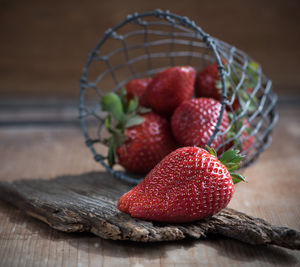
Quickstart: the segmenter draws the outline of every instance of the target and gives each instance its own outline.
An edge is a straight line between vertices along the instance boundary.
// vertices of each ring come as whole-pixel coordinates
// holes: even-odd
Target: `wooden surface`
[[[285,99],[280,111],[280,120],[274,134],[274,140],[269,150],[265,152],[258,163],[244,171],[250,183],[239,186],[229,206],[251,215],[265,219],[273,224],[285,226],[300,230],[300,155],[300,107],[290,107],[291,103],[299,104],[300,69],[298,65],[300,53],[299,15],[300,5],[298,0],[209,1],[201,0],[171,1],[112,0],[108,1],[42,1],[0,0],[0,160],[0,181],[14,181],[18,179],[50,179],[63,175],[84,175],[91,171],[103,171],[93,160],[90,152],[84,145],[82,134],[77,122],[77,111],[73,107],[74,101],[66,104],[43,97],[70,97],[77,102],[79,77],[88,54],[106,30],[122,20],[128,13],[148,11],[159,8],[188,16],[210,34],[230,43],[243,50],[262,64],[264,72],[274,81],[274,89]],[[138,244],[126,241],[122,242],[105,240],[90,234],[67,234],[50,229],[47,225],[27,215],[10,205],[0,201],[0,266],[137,266],[300,266],[300,252],[272,247],[256,247],[226,238],[215,238],[210,240],[171,242],[156,244]],[[33,97],[41,97],[38,101],[23,101]],[[292,94],[293,100],[285,97]],[[17,102],[14,97],[20,97]]]
[[[137,244],[133,242],[108,241],[92,235],[83,233],[73,234],[67,234],[50,229],[46,224],[34,219],[8,204],[0,201],[0,266],[202,266],[295,266],[300,264],[300,252],[275,247],[246,245],[240,242],[225,238],[213,238],[209,240],[168,242],[157,244]],[[49,179],[64,175],[84,175],[91,171],[103,171],[93,160],[90,152],[85,146],[80,128],[76,126],[77,111],[70,106],[64,111],[63,106],[55,108],[44,106],[42,110],[36,105],[31,104],[21,110],[18,106],[11,108],[1,108],[0,114],[7,114],[1,118],[0,129],[0,149],[1,153],[0,170],[0,181],[13,181],[27,178],[34,179],[38,178]],[[275,225],[286,226],[300,231],[300,176],[300,158],[299,154],[300,144],[300,108],[296,106],[292,107],[287,104],[282,104],[280,110],[280,119],[275,131],[272,145],[262,156],[259,162],[244,171],[249,184],[240,184],[229,206],[253,216],[263,218]],[[40,121],[48,122],[40,125]]]
[[[120,197],[131,189],[134,185],[112,178],[108,172],[90,172],[84,175],[66,175],[51,179],[24,179],[11,182],[0,181],[0,199],[20,209],[31,216],[46,223],[51,227],[57,230],[69,233],[76,232],[90,232],[104,239],[119,240],[127,240],[139,242],[152,242],[175,241],[186,239],[201,239],[208,238],[213,235],[220,235],[241,241],[248,244],[257,245],[274,245],[287,248],[300,250],[300,232],[290,228],[272,225],[264,220],[250,216],[230,208],[226,208],[213,216],[205,219],[188,223],[156,223],[134,218],[127,214],[120,212],[117,207],[117,202]]]
[[[282,94],[288,92],[297,92],[300,84],[300,70],[299,66],[300,50],[300,36],[299,32],[300,18],[300,0],[253,0],[249,1],[231,0],[187,0],[183,1],[163,0],[128,0],[124,1],[116,0],[103,1],[93,0],[85,1],[75,0],[71,1],[65,0],[42,1],[32,0],[0,0],[0,32],[1,36],[0,49],[0,96],[13,97],[17,96],[28,97],[34,96],[41,97],[47,96],[58,97],[77,97],[79,80],[82,69],[92,48],[96,46],[104,31],[120,22],[129,14],[153,10],[158,8],[187,16],[211,35],[219,38],[243,50],[256,60],[262,64],[264,72],[274,81],[276,91]]]

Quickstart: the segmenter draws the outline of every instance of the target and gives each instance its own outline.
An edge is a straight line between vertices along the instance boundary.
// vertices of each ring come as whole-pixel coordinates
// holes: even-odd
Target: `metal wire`
[[[271,133],[277,121],[278,116],[276,110],[277,97],[271,90],[271,81],[265,77],[260,67],[255,72],[255,78],[247,68],[248,64],[253,61],[247,54],[231,45],[210,36],[192,21],[187,18],[166,11],[156,10],[155,11],[138,14],[128,15],[125,20],[113,28],[106,31],[103,37],[89,55],[80,80],[80,88],[79,107],[80,119],[86,143],[94,155],[94,159],[102,165],[110,173],[117,178],[135,184],[139,183],[144,177],[136,177],[121,170],[117,171],[109,167],[106,156],[99,154],[103,132],[104,116],[101,111],[100,98],[103,94],[109,91],[117,91],[133,78],[148,77],[168,67],[176,65],[190,65],[199,70],[212,63],[217,63],[218,67],[221,85],[221,103],[220,114],[214,131],[209,140],[208,146],[217,138],[221,138],[223,142],[216,150],[224,152],[227,146],[238,147],[244,142],[254,137],[253,145],[244,151],[245,159],[241,167],[247,167],[258,158],[262,151],[267,148],[271,141]],[[220,131],[220,126],[225,110],[233,112],[233,105],[236,100],[241,101],[239,92],[242,90],[247,93],[249,98],[239,113],[234,115],[226,131]],[[250,135],[246,137],[242,135],[246,126],[241,127],[232,138],[225,138],[232,126],[242,119],[246,119],[251,128]],[[251,92],[247,92],[244,87],[245,78],[257,83]],[[234,89],[229,100],[226,82],[230,81],[230,87]],[[255,105],[255,111],[249,111],[249,105]],[[222,64],[226,60],[226,67]],[[239,141],[233,143],[234,139]]]

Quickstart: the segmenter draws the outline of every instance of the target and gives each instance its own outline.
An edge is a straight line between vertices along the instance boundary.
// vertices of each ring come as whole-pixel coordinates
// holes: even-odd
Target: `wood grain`
[[[132,186],[121,181],[113,179],[107,172],[93,172],[85,175],[75,176],[64,176],[49,180],[22,180],[11,183],[0,182],[0,198],[14,205],[34,217],[46,223],[54,229],[66,232],[91,232],[105,239],[120,240],[128,240],[140,242],[151,242],[174,241],[189,238],[197,239],[206,237],[211,234],[219,234],[229,237],[254,245],[272,244],[292,249],[300,249],[300,233],[290,228],[273,226],[262,219],[252,217],[232,209],[226,208],[211,218],[184,224],[164,224],[136,219],[119,211],[117,207],[117,201],[124,193],[130,190]]]
[[[46,224],[27,215],[22,211],[0,201],[0,266],[131,266],[268,266],[298,266],[300,261],[300,252],[269,246],[254,246],[223,237],[216,237],[204,240],[193,241],[193,240],[144,244],[127,241],[112,241],[103,239],[96,236],[83,233],[69,234],[51,229]],[[300,181],[299,177],[300,169],[300,158],[299,154],[300,144],[300,109],[285,104],[279,111],[280,115],[279,123],[274,132],[273,141],[269,149],[263,154],[258,162],[244,171],[248,184],[238,185],[234,196],[229,206],[255,217],[260,217],[275,225],[280,225],[300,230]],[[74,176],[83,176],[92,171],[100,172],[104,170],[93,160],[89,150],[85,147],[81,129],[70,125],[66,127],[56,126],[39,125],[19,126],[15,126],[0,128],[0,180],[13,182],[22,179],[50,179],[65,175]],[[76,118],[77,112],[75,108],[74,113]]]

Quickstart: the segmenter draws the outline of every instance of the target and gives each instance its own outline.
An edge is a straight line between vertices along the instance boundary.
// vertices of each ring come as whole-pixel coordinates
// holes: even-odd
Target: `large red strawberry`
[[[136,96],[138,97],[140,106],[149,107],[149,103],[148,102],[145,94],[147,86],[151,82],[152,78],[142,78],[140,79],[136,79],[132,80],[125,85],[125,88],[127,93],[127,97],[129,100],[134,98]]]
[[[221,99],[222,88],[217,63],[206,66],[197,76],[196,83],[196,95],[199,97],[210,97],[220,101]],[[244,105],[249,101],[248,110],[253,112],[256,108],[255,104],[256,100],[255,96],[251,97],[252,89],[256,86],[257,78],[257,73],[255,72],[258,68],[258,64],[255,62],[249,62],[248,66],[246,70],[249,75],[244,78],[244,86],[240,88],[238,92],[235,94],[233,103],[232,103],[232,111],[236,111],[241,107],[241,104]],[[240,82],[236,75],[240,75],[242,74],[233,74],[233,71],[231,74],[231,79],[225,77],[225,85],[227,89],[228,100],[231,101],[234,93],[234,89],[231,84],[233,81],[236,85]],[[227,111],[231,111],[231,110],[228,106]],[[251,73],[252,79],[248,77]],[[224,63],[225,67],[226,69],[226,63]]]
[[[184,147],[174,151],[164,158],[145,178],[141,183],[125,194],[118,200],[118,209],[123,212],[127,213],[134,217],[147,220],[176,223],[193,221],[214,215],[227,206],[234,192],[234,183],[238,182],[245,179],[239,174],[229,172],[236,170],[242,157],[238,155],[236,151],[231,150],[226,152],[219,161],[215,155],[214,151],[210,150],[213,155],[203,149],[196,147]]]
[[[182,146],[192,146],[205,147],[216,128],[217,123],[220,116],[221,103],[211,98],[196,98],[186,101],[177,108],[173,114],[171,120],[172,131],[174,136],[178,143]],[[227,128],[229,124],[228,116],[226,110],[224,110],[222,119],[219,130],[223,133]],[[213,148],[217,148],[222,142],[222,138],[220,134],[212,143],[211,146]]]
[[[195,69],[189,66],[176,66],[178,67],[173,67],[156,74],[148,86],[146,92],[147,99],[150,105],[155,111],[159,113],[167,116],[171,115],[174,110],[183,102],[191,98],[193,94],[194,90],[194,85],[196,74]]]
[[[119,164],[123,166],[127,171],[140,174],[146,174],[164,157],[176,148],[174,139],[173,139],[169,123],[166,119],[153,112],[148,112],[144,114],[139,114],[141,109],[138,105],[136,97],[128,102],[127,101],[126,97],[120,98],[116,93],[110,93],[102,97],[102,110],[109,112],[104,124],[111,135],[107,141],[109,145],[108,159],[110,166],[114,165],[117,158]],[[124,92],[120,95],[124,96]]]

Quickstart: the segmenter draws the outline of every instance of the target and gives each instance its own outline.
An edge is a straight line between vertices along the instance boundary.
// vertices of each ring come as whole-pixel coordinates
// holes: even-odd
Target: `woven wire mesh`
[[[220,116],[214,131],[210,138],[208,145],[212,143],[215,138],[222,138],[222,144],[216,149],[221,155],[228,147],[237,148],[250,139],[253,144],[241,153],[246,156],[241,167],[246,167],[255,161],[263,150],[267,148],[271,140],[271,132],[277,120],[276,104],[277,98],[271,90],[271,82],[262,72],[260,67],[253,69],[249,72],[249,63],[253,61],[248,55],[231,45],[210,36],[186,17],[182,17],[167,11],[157,11],[130,15],[122,22],[113,28],[106,31],[103,37],[89,55],[87,63],[83,71],[80,83],[80,102],[79,109],[81,123],[87,146],[91,149],[95,160],[101,164],[106,170],[118,178],[133,183],[138,183],[142,178],[135,177],[117,166],[113,169],[109,167],[105,154],[106,148],[104,141],[105,135],[104,125],[105,113],[101,112],[100,97],[111,91],[115,92],[119,90],[128,82],[133,79],[152,76],[156,73],[171,66],[182,65],[191,65],[198,71],[213,63],[217,63],[219,72],[221,88],[221,105]],[[225,132],[221,132],[219,128],[225,110],[234,114]],[[238,113],[234,113],[233,106],[236,101],[240,101],[240,91],[247,95],[247,100]],[[241,120],[247,120],[247,124],[237,129],[235,135],[228,138],[228,131]],[[250,91],[245,87],[245,80],[251,80],[254,85]],[[243,134],[246,128],[250,127],[250,134]],[[232,90],[230,99],[228,95],[228,88]],[[252,105],[251,112],[248,106]]]

